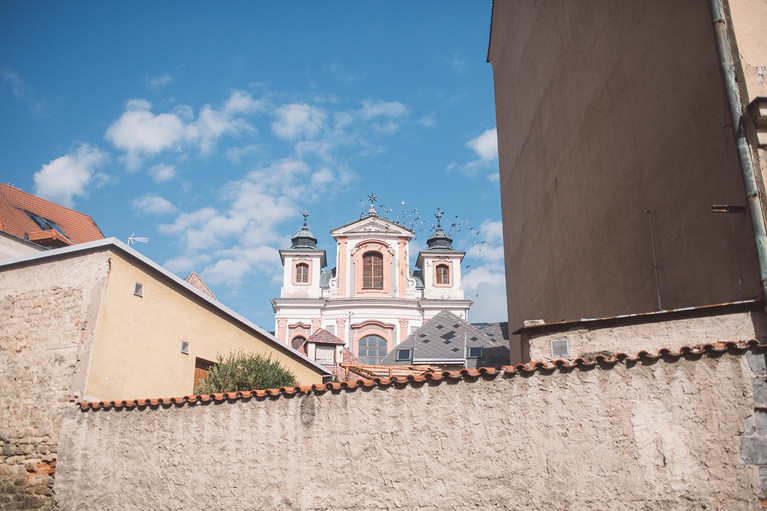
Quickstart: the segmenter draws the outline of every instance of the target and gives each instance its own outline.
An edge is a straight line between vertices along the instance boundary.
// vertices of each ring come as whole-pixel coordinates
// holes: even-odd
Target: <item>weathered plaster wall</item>
[[[65,259],[46,265],[46,271],[41,271],[39,263],[0,271],[0,409],[0,509],[52,509],[51,490],[56,463],[61,416],[72,399],[81,398],[87,369],[88,354],[93,337],[100,298],[106,282],[109,265],[107,253],[95,253],[76,259]]]
[[[761,445],[754,429],[753,374],[748,363],[764,366],[764,355],[739,353],[613,365],[609,368],[576,369],[455,382],[428,383],[209,404],[94,411],[67,410],[55,489],[61,509],[417,509],[760,509],[761,488],[758,468],[741,463],[741,450],[750,450],[743,462],[752,462]]]
[[[493,5],[493,21],[489,56],[494,73],[510,329],[520,329],[524,320],[543,319],[548,322],[644,312],[659,310],[648,211],[652,212],[662,308],[678,308],[749,299],[759,295],[755,249],[748,214],[711,214],[713,204],[744,205],[745,197],[722,83],[708,3],[697,0],[618,2],[610,0],[525,2],[498,0]]]
[[[656,354],[662,347],[675,351],[684,346],[690,346],[720,342],[743,341],[754,339],[764,340],[767,333],[767,326],[764,313],[742,312],[710,316],[670,319],[664,321],[608,326],[604,326],[604,322],[594,322],[593,327],[583,323],[575,327],[537,333],[533,327],[528,335],[531,361],[550,361],[558,357],[553,357],[551,351],[551,341],[567,339],[569,344],[570,358],[582,357],[593,358],[594,354],[636,353],[643,350]]]

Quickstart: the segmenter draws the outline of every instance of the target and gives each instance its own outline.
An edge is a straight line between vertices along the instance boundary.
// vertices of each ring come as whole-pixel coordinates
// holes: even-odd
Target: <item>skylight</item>
[[[25,210],[25,213],[43,230],[55,230],[57,231],[68,239],[70,239],[56,223],[51,220],[45,218],[36,214]]]

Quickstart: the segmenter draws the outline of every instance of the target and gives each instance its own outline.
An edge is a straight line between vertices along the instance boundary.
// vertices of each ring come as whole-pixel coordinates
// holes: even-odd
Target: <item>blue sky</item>
[[[377,194],[381,215],[415,228],[417,238],[411,245],[411,268],[433,225],[437,207],[444,211],[443,226],[451,229],[455,248],[468,251],[463,266],[466,297],[475,301],[470,321],[502,321],[506,319],[492,69],[486,61],[491,1],[355,2],[53,2],[5,0],[0,15],[0,180],[91,215],[105,235],[125,240],[133,233],[151,240],[134,248],[183,278],[195,269],[224,304],[271,331],[274,320],[269,299],[278,296],[283,272],[277,250],[288,247],[307,209],[309,226],[328,253],[328,266],[335,266],[335,247],[328,231],[358,218],[368,208],[367,195]]]

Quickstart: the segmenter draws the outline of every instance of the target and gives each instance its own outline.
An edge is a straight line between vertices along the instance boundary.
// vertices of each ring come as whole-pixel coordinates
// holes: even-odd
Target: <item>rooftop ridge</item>
[[[618,364],[625,364],[630,368],[643,361],[652,362],[662,359],[675,362],[682,358],[692,361],[700,360],[703,356],[716,357],[726,354],[742,353],[752,349],[767,349],[767,345],[751,338],[750,340],[732,341],[681,347],[677,353],[667,348],[661,348],[655,355],[643,350],[632,356],[621,352],[610,356],[596,355],[593,359],[577,358],[571,360],[559,359],[550,362],[535,361],[525,364],[503,366],[499,369],[494,368],[464,369],[457,371],[448,371],[388,378],[378,378],[290,387],[200,395],[189,395],[178,397],[139,399],[114,401],[80,402],[76,403],[83,412],[115,409],[142,410],[147,407],[151,408],[203,404],[211,402],[235,402],[240,400],[291,397],[296,395],[321,394],[328,392],[354,391],[359,388],[371,389],[398,386],[402,388],[427,382],[460,381],[473,382],[481,378],[513,377],[517,375],[530,376],[537,373],[544,377],[559,372],[568,375],[575,369],[589,369],[598,367],[604,370],[610,370]]]

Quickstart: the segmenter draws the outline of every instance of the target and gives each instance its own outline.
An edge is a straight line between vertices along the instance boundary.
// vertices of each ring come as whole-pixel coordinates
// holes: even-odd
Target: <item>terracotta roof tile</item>
[[[578,358],[569,360],[559,359],[549,362],[540,361],[497,368],[463,369],[456,371],[446,371],[439,373],[428,372],[423,374],[327,383],[304,386],[202,395],[190,395],[182,397],[91,402],[77,402],[82,411],[90,411],[143,407],[153,407],[229,401],[236,401],[241,399],[289,396],[297,394],[322,393],[328,391],[352,391],[358,388],[385,388],[395,384],[402,385],[419,384],[429,381],[440,382],[448,380],[456,380],[474,381],[481,377],[513,377],[520,374],[531,375],[537,372],[545,376],[557,371],[569,373],[572,368],[594,367],[599,366],[606,371],[618,364],[635,365],[644,361],[650,362],[665,359],[673,361],[683,358],[696,360],[705,355],[716,356],[725,353],[741,353],[756,346],[765,349],[767,345],[761,344],[755,340],[707,344],[681,347],[677,352],[662,347],[657,353],[651,353],[643,350],[632,356],[621,352],[611,356],[598,355],[593,359]]]
[[[35,237],[41,240],[50,241],[52,236],[58,236],[52,240],[59,242],[54,246],[61,246],[61,240],[66,239],[71,245],[105,238],[90,216],[84,214],[20,190],[12,186],[0,183],[0,228],[4,231],[17,237],[24,239]],[[59,237],[57,233],[51,236],[51,226],[42,226],[27,213],[31,213],[54,223],[59,227],[64,238]]]
[[[313,342],[319,344],[325,344],[342,345],[346,343],[333,334],[324,329],[319,329],[304,342]]]

